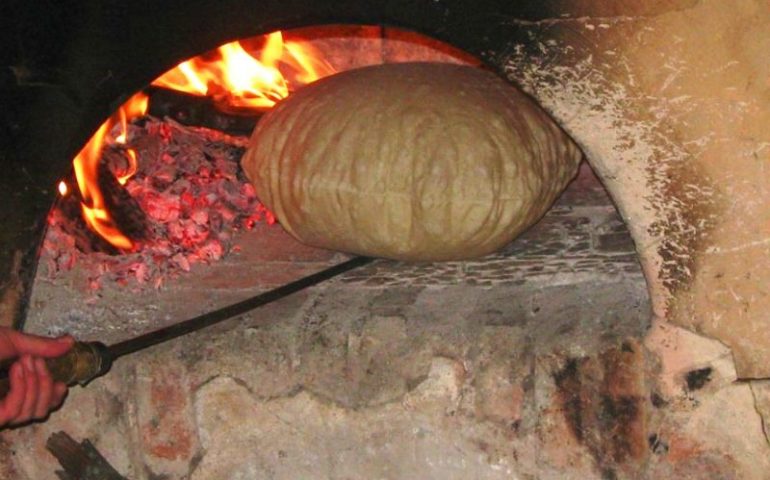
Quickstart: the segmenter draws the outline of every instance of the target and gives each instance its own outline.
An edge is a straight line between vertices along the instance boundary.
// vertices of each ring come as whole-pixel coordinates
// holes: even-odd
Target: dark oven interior
[[[532,20],[550,17],[566,9],[560,2],[441,2],[337,2],[328,5],[315,2],[255,2],[243,1],[207,2],[14,2],[6,2],[3,8],[1,96],[4,105],[0,136],[5,173],[0,187],[6,201],[3,211],[4,232],[0,240],[0,265],[5,293],[20,297],[19,308],[9,314],[18,322],[22,320],[46,214],[56,194],[55,184],[69,171],[71,159],[99,124],[130,96],[179,61],[211,49],[227,41],[285,28],[340,23],[393,26],[414,30],[457,47],[482,60],[489,67],[496,70],[510,45],[519,40],[511,19]]]

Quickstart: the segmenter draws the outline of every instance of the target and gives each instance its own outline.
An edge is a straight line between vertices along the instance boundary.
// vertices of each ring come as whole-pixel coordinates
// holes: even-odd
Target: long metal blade
[[[109,346],[108,350],[114,359],[207,327],[283,298],[294,293],[322,282],[348,271],[370,263],[374,259],[367,257],[357,257],[321,271],[245,300],[164,328]]]

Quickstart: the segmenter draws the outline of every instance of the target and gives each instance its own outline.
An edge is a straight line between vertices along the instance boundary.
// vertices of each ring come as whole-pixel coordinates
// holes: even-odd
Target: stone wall
[[[514,475],[598,478],[609,471],[625,478],[646,470],[651,451],[646,438],[654,415],[650,392],[655,390],[647,348],[641,342],[649,328],[650,312],[646,286],[627,230],[591,170],[584,166],[578,179],[543,220],[498,254],[474,261],[415,265],[381,260],[329,282],[210,329],[117,361],[112,372],[83,389],[74,387],[65,406],[45,423],[3,433],[9,452],[4,465],[17,479],[51,479],[58,465],[44,447],[50,434],[63,430],[78,440],[89,438],[117,470],[133,479],[292,478],[509,478]],[[239,234],[240,251],[213,265],[201,266],[159,291],[142,290],[140,302],[132,288],[110,283],[84,305],[76,271],[51,281],[41,271],[27,328],[36,333],[74,332],[79,338],[113,342],[239,300],[341,260],[342,255],[298,244],[277,225]],[[681,364],[671,377],[675,386],[689,369]],[[672,442],[662,432],[660,442]]]
[[[770,65],[764,53],[770,46],[767,26],[770,16],[767,3],[760,0],[707,0],[698,2],[635,2],[651,8],[641,13],[637,9],[607,11],[603,2],[564,3],[566,10],[577,7],[582,17],[544,19],[533,23],[511,19],[510,34],[522,40],[505,55],[507,75],[537,98],[578,142],[617,203],[632,232],[649,282],[657,316],[724,342],[732,349],[740,378],[766,377],[770,372],[770,330],[765,327],[770,298],[766,292],[770,271],[763,267],[770,253],[770,193],[768,111]]]
[[[419,475],[428,464],[437,478],[530,475],[546,478],[766,478],[770,467],[766,434],[770,409],[768,381],[736,381],[768,376],[770,332],[763,326],[768,306],[766,258],[770,252],[770,192],[768,186],[770,71],[767,3],[757,0],[612,1],[544,2],[568,15],[531,23],[511,18],[506,27],[515,42],[508,52],[492,52],[507,76],[531,93],[575,138],[614,199],[631,233],[645,273],[656,317],[648,331],[638,309],[616,307],[628,323],[614,324],[612,318],[579,314],[580,303],[645,289],[638,275],[626,283],[635,258],[617,217],[599,215],[583,225],[574,210],[557,210],[542,225],[546,232],[572,232],[565,237],[545,235],[532,244],[526,237],[489,262],[394,269],[392,265],[375,265],[362,276],[349,275],[345,291],[358,291],[361,298],[315,292],[268,314],[288,319],[285,324],[258,316],[238,330],[220,329],[207,338],[191,338],[171,349],[143,354],[85,390],[74,390],[70,403],[46,424],[5,433],[0,448],[0,473],[13,478],[45,478],[54,468],[42,445],[56,428],[93,440],[121,470],[138,478],[208,478],[240,475],[345,477],[365,471],[389,478]],[[233,281],[240,290],[218,287],[195,293],[205,301],[236,299],[258,277],[270,285],[332,258],[277,239],[295,257],[276,268],[211,269],[209,279]],[[525,287],[535,279],[553,281],[565,267],[574,275],[596,270],[613,280],[577,292],[568,285]],[[116,329],[97,330],[108,308],[77,320],[82,333],[104,339]],[[382,35],[363,32],[381,47],[372,60],[413,58],[407,52],[382,46]],[[572,249],[587,242],[594,254],[579,257]],[[167,310],[184,316],[190,302]],[[150,309],[136,317],[155,322]],[[576,300],[566,309],[558,308],[564,298]],[[347,66],[350,56],[333,60]],[[485,307],[505,303],[506,310]],[[526,302],[508,301],[523,294]]]

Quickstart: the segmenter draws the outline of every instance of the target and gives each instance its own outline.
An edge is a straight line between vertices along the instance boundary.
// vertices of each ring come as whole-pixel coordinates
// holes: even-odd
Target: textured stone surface
[[[202,387],[196,394],[196,411],[204,446],[216,454],[205,456],[191,479],[230,478],[355,478],[363,474],[371,478],[418,478],[424,475],[426,465],[430,465],[434,478],[510,478],[510,467],[504,463],[490,463],[478,451],[473,438],[479,426],[452,417],[451,412],[457,409],[463,377],[463,366],[447,359],[437,358],[432,361],[427,379],[400,402],[348,412],[303,391],[292,397],[264,401],[256,400],[247,389],[232,378],[218,377]]]
[[[633,271],[634,257],[616,231],[617,219],[591,216],[588,224],[546,229],[545,248],[536,241],[518,249],[516,257],[495,257],[500,266],[469,269],[464,264],[378,267],[370,277],[348,276],[346,287],[380,298],[350,311],[324,304],[336,296],[311,291],[170,347],[147,351],[118,363],[114,372],[83,390],[73,389],[68,403],[45,424],[3,433],[0,474],[9,478],[52,479],[53,461],[40,447],[50,433],[62,428],[77,438],[91,438],[117,468],[131,478],[154,478],[156,468],[175,478],[305,472],[314,477],[343,478],[374,472],[385,478],[421,477],[446,478],[503,471],[507,478],[602,479],[600,442],[616,433],[588,429],[590,442],[580,441],[571,421],[555,378],[574,359],[577,373],[569,377],[587,399],[600,399],[609,359],[621,352],[625,337],[643,338],[634,309],[597,323],[581,312],[580,329],[567,320],[584,298],[594,298],[597,284],[586,284],[591,296],[573,283],[593,268],[604,272],[602,278],[633,293],[642,281]],[[770,412],[766,382],[734,383],[736,377],[767,376],[763,287],[767,254],[766,181],[767,140],[761,100],[766,98],[766,4],[758,0],[650,2],[559,2],[555,12],[599,18],[560,18],[537,23],[511,21],[511,37],[521,36],[522,48],[510,51],[509,75],[532,92],[578,140],[615,199],[631,228],[650,283],[657,314],[721,339],[731,347],[670,324],[656,322],[642,347],[644,378],[611,374],[638,389],[642,379],[649,403],[643,403],[648,452],[642,478],[768,478],[767,420]],[[73,328],[85,334],[115,338],[163,324],[232,298],[222,289],[203,294],[191,284],[115,313],[104,305],[131,305],[132,292],[113,293],[87,307],[78,303],[83,294],[62,285],[38,286],[38,329]],[[186,474],[161,468],[151,456],[143,456],[136,426],[147,419],[137,417],[137,364],[182,362],[198,445]],[[604,469],[605,478],[622,477],[640,466],[630,462]],[[601,195],[579,193],[583,207],[607,205]],[[544,304],[560,303],[558,320],[537,316]],[[470,320],[467,297],[455,298],[461,288],[474,292],[477,309]],[[601,418],[601,404],[586,402],[588,418]],[[267,440],[292,450],[265,446],[266,456],[250,446]],[[234,398],[233,409],[208,408],[224,397]],[[532,263],[497,274],[504,264],[525,259]],[[173,300],[193,295],[200,304],[179,306]],[[256,278],[232,297],[260,289]],[[315,436],[308,440],[295,417],[310,425]],[[218,416],[235,423],[228,431],[216,428]],[[249,414],[258,415],[271,429],[253,423]],[[581,258],[580,249],[588,242],[592,253]],[[434,310],[438,313],[424,318],[413,313]],[[517,282],[505,283],[511,274],[522,275]],[[553,337],[553,349],[540,344]],[[589,270],[570,269],[579,262]],[[553,289],[537,291],[551,281]]]
[[[135,478],[251,478],[270,475],[276,478],[345,478],[361,476],[385,478],[629,478],[762,478],[768,449],[748,385],[733,385],[723,346],[674,326],[655,327],[645,340],[646,318],[623,310],[598,322],[582,304],[586,292],[597,289],[594,282],[587,290],[533,287],[549,300],[541,303],[520,296],[527,287],[409,287],[381,288],[338,282],[244,316],[239,320],[121,360],[116,371],[85,389],[73,389],[71,401],[46,424],[6,433],[18,452],[13,463],[21,472],[19,478],[51,479],[52,460],[38,447],[51,432],[62,428],[78,438],[89,436],[115,465]],[[712,376],[688,388],[687,372],[713,368]],[[597,297],[598,305],[607,308],[609,299]],[[604,277],[618,284],[618,276]]]
[[[761,385],[737,385],[729,348],[675,326],[658,322],[649,329],[650,312],[644,284],[627,238],[603,249],[602,236],[622,234],[621,224],[589,170],[585,171],[544,220],[503,252],[478,262],[411,266],[395,262],[378,262],[362,270],[183,339],[121,359],[111,373],[84,389],[73,389],[67,404],[46,423],[2,434],[15,453],[4,467],[21,479],[53,479],[54,461],[42,448],[49,434],[63,429],[78,439],[90,438],[118,470],[135,479],[280,478],[541,478],[545,479],[664,478],[762,478],[770,455],[756,408],[763,412]],[[221,303],[274,282],[268,266],[314,269],[342,257],[296,245],[278,229],[248,239],[257,268],[232,281],[237,287],[231,292],[198,280],[207,275],[223,277],[228,270],[197,270],[142,315],[143,321],[120,328],[142,330],[158,320],[150,312],[185,310],[191,297]],[[56,320],[56,309],[35,315],[39,329]],[[88,327],[97,337],[109,329],[96,323]],[[68,286],[46,285],[48,295]],[[90,316],[105,309],[96,302]],[[122,306],[137,301],[126,294]]]
[[[770,442],[770,381],[764,380],[762,381],[755,381],[750,383],[755,400],[756,408],[762,418],[763,426],[763,431],[769,444]]]
[[[765,126],[770,120],[768,110],[770,64],[763,59],[770,42],[766,27],[770,13],[763,0],[657,2],[652,0],[643,2],[567,2],[562,12],[582,12],[592,16],[557,17],[537,22],[511,22],[510,36],[521,41],[507,53],[506,75],[523,86],[548,109],[579,144],[613,196],[631,230],[649,281],[656,314],[724,342],[734,351],[739,377],[752,378],[770,375],[770,331],[764,326],[770,298],[765,290],[770,270],[755,267],[764,263],[770,251],[768,168],[770,137]]]
[[[384,261],[189,337],[121,359],[113,372],[84,389],[73,389],[69,402],[45,424],[5,433],[18,452],[12,463],[21,478],[52,479],[53,459],[41,448],[49,434],[63,429],[78,439],[89,438],[120,471],[134,478],[292,478],[303,477],[458,478],[481,477],[600,478],[602,469],[624,475],[643,466],[647,399],[633,416],[616,408],[625,398],[646,399],[644,353],[634,345],[630,353],[623,350],[625,339],[643,338],[651,316],[644,282],[630,252],[599,250],[600,227],[619,218],[589,171],[584,170],[575,187],[541,223],[500,254],[471,263],[409,265]],[[235,279],[226,267],[231,258],[215,268],[199,269],[164,292],[140,297],[115,289],[90,304],[77,306],[87,320],[79,326],[95,338],[143,330],[166,322],[155,314],[201,310],[266,288],[276,280],[271,270],[294,266],[293,276],[342,259],[338,255],[298,246],[277,228],[252,234],[240,255],[253,257]],[[41,309],[29,324],[43,331],[59,325],[63,296],[73,296],[70,282],[39,286]],[[581,384],[572,391],[556,380],[570,361],[583,366],[572,382]],[[99,314],[110,310],[138,313],[114,327],[99,323]],[[601,450],[612,442],[624,445],[622,453],[602,455]],[[584,415],[587,435],[577,434],[575,416]],[[585,396],[586,404],[569,403],[572,394]],[[614,427],[604,433],[599,419]]]
[[[189,381],[186,370],[179,362],[147,362],[136,366],[136,390],[137,394],[135,399],[136,421],[141,449],[142,461],[155,476],[181,476],[187,473],[189,466],[199,449],[197,434],[192,415],[192,404],[189,391]]]
[[[550,297],[559,297],[551,287],[563,286],[565,292],[587,288],[600,275],[611,275],[625,280],[616,286],[626,293],[617,296],[609,287],[599,287],[591,293],[617,306],[603,312],[609,325],[614,312],[638,309],[634,301],[623,304],[626,294],[635,299],[643,297],[645,288],[629,235],[625,234],[625,250],[600,249],[601,226],[608,223],[617,225],[620,221],[617,213],[588,167],[584,166],[575,182],[541,221],[500,252],[475,261],[411,264],[389,261],[381,261],[345,275],[339,281],[350,285],[371,288],[423,286],[429,287],[470,286],[491,287],[505,285],[511,292],[526,291],[519,309],[522,315],[537,320],[546,317],[538,312]],[[192,275],[173,280],[162,290],[142,290],[142,302],[136,302],[137,289],[109,285],[95,295],[79,290],[76,271],[53,282],[40,276],[35,284],[32,302],[34,306],[27,321],[27,331],[54,335],[68,330],[80,338],[113,342],[194,316],[303,275],[309,274],[346,257],[335,253],[301,245],[276,226],[260,225],[254,233],[238,236],[239,252],[212,266],[194,266]],[[178,297],[195,298],[196,302],[178,302]],[[507,293],[499,293],[497,298],[506,298]]]
[[[729,348],[714,340],[703,337],[676,326],[655,321],[645,340],[646,347],[658,356],[661,370],[657,378],[658,386],[658,393],[666,399],[684,395],[690,390],[706,388],[711,390],[724,387],[734,382],[738,378]]]
[[[585,357],[569,358],[552,374],[556,389],[554,400],[567,423],[568,433],[588,450],[603,478],[637,478],[643,473],[648,453],[647,444],[647,421],[649,402],[645,380],[644,354],[641,346],[630,340],[606,350],[596,357]]]
[[[698,478],[767,478],[770,452],[762,424],[763,397],[754,384],[735,383],[737,376],[730,350],[717,341],[696,335],[678,326],[656,322],[645,339],[646,348],[655,355],[660,369],[652,389],[652,403],[656,407],[651,416],[648,441],[652,454],[649,470],[654,478],[672,478],[678,476]]]

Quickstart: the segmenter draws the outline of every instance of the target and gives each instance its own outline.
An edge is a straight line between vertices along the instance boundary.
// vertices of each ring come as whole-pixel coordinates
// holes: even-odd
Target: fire
[[[230,107],[256,109],[266,109],[273,106],[279,100],[288,96],[291,90],[289,81],[279,67],[290,70],[293,77],[292,82],[298,86],[309,83],[336,72],[322,58],[320,54],[306,44],[284,40],[281,32],[277,31],[266,36],[266,42],[260,53],[258,59],[247,52],[239,41],[228,43],[219,47],[213,55],[199,56],[181,63],[155,80],[152,85],[180,91],[195,95],[212,97],[219,103]]]
[[[108,134],[116,124],[120,126],[120,132],[110,141],[119,144],[125,144],[127,135],[127,124],[129,120],[145,113],[148,105],[148,96],[140,92],[132,97],[114,114],[101,125],[97,131],[73,160],[73,165],[81,198],[81,205],[83,216],[88,226],[117,248],[127,250],[133,248],[133,242],[126,236],[120,230],[115,224],[107,208],[105,200],[99,185],[99,165],[103,148],[108,141]],[[127,149],[127,154],[129,158],[129,166],[136,157],[132,149]],[[130,178],[131,172],[124,181]]]
[[[129,120],[143,115],[147,112],[149,98],[143,94],[138,94],[133,97],[118,110],[118,114],[120,123],[120,132],[115,138],[115,143],[121,145],[125,145],[127,138],[127,125]],[[127,169],[116,177],[118,181],[123,186],[136,173],[138,166],[136,149],[126,147],[125,151],[128,164]]]
[[[248,52],[238,40],[221,46],[212,54],[205,54],[183,62],[153,81],[154,85],[195,95],[212,97],[218,104],[231,108],[263,110],[271,107],[279,100],[288,96],[293,88],[311,82],[336,72],[322,58],[320,54],[305,43],[284,41],[281,31],[266,35],[264,45],[257,58]],[[115,176],[122,186],[137,172],[137,154],[134,149],[126,147],[128,121],[145,114],[148,108],[148,96],[140,92],[127,101],[117,112],[107,119],[73,160],[74,169],[81,198],[83,216],[88,226],[120,250],[131,250],[134,245],[131,239],[124,235],[111,217],[99,185],[99,165],[104,144],[117,145],[126,154],[127,169]],[[68,193],[67,185],[63,182],[58,186],[62,197]],[[114,129],[119,131],[112,139],[109,135]]]

